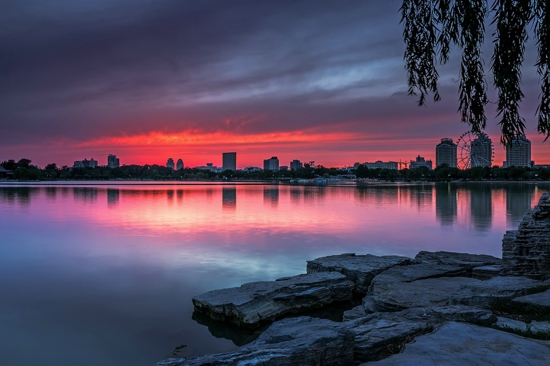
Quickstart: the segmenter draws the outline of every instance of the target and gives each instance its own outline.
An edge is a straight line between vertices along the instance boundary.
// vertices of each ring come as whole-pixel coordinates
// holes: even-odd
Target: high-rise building
[[[363,163],[363,165],[370,169],[383,169],[398,170],[398,163],[396,162],[391,161],[385,162],[378,160],[380,161],[372,162],[367,162]]]
[[[300,160],[292,160],[294,161],[290,162],[290,169],[293,170],[301,170],[303,166]]]
[[[107,164],[109,168],[118,168],[120,165],[119,159],[115,156],[117,155],[109,154],[108,157],[108,161],[107,159],[108,164]]]
[[[96,168],[98,165],[97,161],[92,158],[89,160],[85,159],[80,161],[75,161],[73,167],[76,168]]]
[[[272,157],[269,159],[264,160],[264,170],[267,170],[278,171],[279,167],[279,159],[276,157]]]
[[[172,158],[169,158],[167,161],[166,166],[167,168],[174,169],[174,162]]]
[[[432,168],[432,161],[430,160],[425,160],[425,158],[418,155],[415,160],[411,160],[410,163],[409,168],[412,169],[418,168],[423,166],[426,167],[431,170]]]
[[[511,142],[507,144],[506,149],[506,161],[503,167],[510,167],[514,166],[519,167],[529,167],[531,163],[531,142],[524,136],[518,136],[513,138]]]
[[[222,170],[231,170],[235,171],[236,169],[236,152],[228,152],[222,154]]]
[[[492,143],[491,139],[484,133],[480,133],[477,138],[472,141],[470,147],[470,159],[471,167],[491,167],[492,165],[493,150]]]
[[[442,138],[440,143],[436,147],[436,167],[445,164],[450,167],[455,168],[457,167],[457,146],[452,139],[448,138]]]
[[[176,169],[179,170],[183,169],[184,167],[184,163],[182,159],[181,158],[177,160]]]

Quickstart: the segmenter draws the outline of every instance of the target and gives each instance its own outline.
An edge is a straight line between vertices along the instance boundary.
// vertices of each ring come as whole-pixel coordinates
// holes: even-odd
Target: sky
[[[435,147],[442,137],[457,139],[469,129],[457,113],[459,54],[453,53],[450,62],[439,70],[442,101],[419,107],[415,96],[408,96],[403,58],[404,48],[399,10],[401,0],[279,0],[275,1],[229,0],[3,0],[0,16],[0,160],[27,158],[40,167],[53,162],[71,166],[75,160],[95,158],[102,165],[107,163],[107,154],[116,154],[122,164],[165,164],[168,158],[183,159],[186,166],[221,165],[222,152],[237,152],[237,167],[262,166],[264,160],[276,155],[284,166],[294,159],[332,167],[379,160],[408,161],[420,155],[435,162]],[[526,133],[532,144],[532,158],[538,164],[550,164],[550,146],[536,131],[536,108],[540,91],[535,69],[536,51],[534,42],[527,45],[522,84],[525,96],[521,112],[526,121]],[[489,75],[488,134],[494,142],[495,164],[500,165],[505,158],[495,110],[496,95]],[[490,66],[491,40],[487,39],[483,54],[488,71]]]

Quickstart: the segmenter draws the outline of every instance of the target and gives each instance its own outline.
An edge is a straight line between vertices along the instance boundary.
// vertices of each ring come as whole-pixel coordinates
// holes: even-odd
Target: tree
[[[455,44],[461,49],[462,57],[459,78],[459,105],[462,121],[468,123],[475,134],[481,132],[486,126],[485,106],[488,102],[481,50],[485,34],[485,20],[488,15],[488,0],[403,0],[401,8],[402,21],[404,25],[403,36],[406,46],[404,58],[408,77],[409,95],[420,94],[418,104],[424,106],[427,94],[433,93],[435,102],[441,99],[437,88],[438,76],[436,64],[445,64],[449,59],[451,44]],[[541,81],[540,103],[537,109],[538,117],[538,132],[545,135],[545,141],[550,136],[550,5],[547,0],[493,0],[491,10],[496,28],[494,35],[494,51],[491,62],[494,85],[498,92],[497,114],[501,119],[499,123],[502,131],[501,142],[506,145],[516,136],[524,136],[525,120],[519,115],[519,103],[524,96],[520,87],[522,65],[524,56],[528,25],[532,23],[537,44],[538,58],[535,65]]]

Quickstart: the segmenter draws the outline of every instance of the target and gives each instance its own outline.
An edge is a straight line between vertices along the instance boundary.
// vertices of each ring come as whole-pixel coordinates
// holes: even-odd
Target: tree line
[[[312,179],[318,177],[333,177],[352,173],[358,178],[391,181],[439,181],[462,180],[550,180],[550,168],[536,169],[524,167],[501,168],[496,166],[492,167],[479,167],[463,170],[442,165],[432,170],[425,167],[398,170],[390,169],[370,169],[364,165],[360,165],[355,169],[328,168],[321,165],[316,165],[312,162],[304,164],[303,168],[299,170],[269,171],[248,169],[235,171],[229,170],[218,172],[195,168],[187,168],[176,170],[161,165],[126,165],[116,168],[103,167],[89,168],[58,167],[55,163],[48,164],[42,169],[32,164],[30,159],[23,158],[18,161],[12,160],[4,161],[0,164],[5,169],[13,172],[13,179],[38,181],[47,180],[209,180],[217,181],[246,180]]]

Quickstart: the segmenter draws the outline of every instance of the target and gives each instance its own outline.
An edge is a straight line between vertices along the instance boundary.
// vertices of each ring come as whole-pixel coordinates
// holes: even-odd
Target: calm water
[[[388,185],[364,188],[348,187],[302,187],[263,185],[102,185],[0,186],[0,365],[136,365],[150,365],[169,356],[174,347],[185,344],[180,356],[232,350],[251,339],[227,329],[206,326],[193,319],[191,297],[213,289],[236,286],[245,282],[274,279],[305,272],[306,260],[325,255],[347,252],[413,256],[420,250],[442,250],[489,254],[500,257],[501,239],[505,230],[515,228],[523,215],[550,188],[549,184],[473,184]]]

